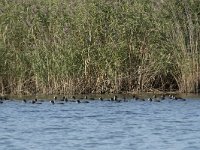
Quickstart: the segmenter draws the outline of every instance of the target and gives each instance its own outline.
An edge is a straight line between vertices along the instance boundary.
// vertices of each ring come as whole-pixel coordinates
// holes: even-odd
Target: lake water
[[[165,100],[159,102],[137,101],[131,100],[128,102],[123,102],[119,103],[108,101],[102,101],[96,100],[89,103],[66,103],[62,105],[57,104],[53,105],[48,102],[44,102],[40,104],[23,103],[18,101],[4,101],[4,103],[0,105],[0,149],[3,150],[141,150],[145,149],[152,150],[196,150],[200,149],[200,100],[197,98],[189,98],[185,101]]]

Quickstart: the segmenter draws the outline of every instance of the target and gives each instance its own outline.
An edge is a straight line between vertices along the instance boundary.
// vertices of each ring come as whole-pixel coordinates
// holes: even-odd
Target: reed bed
[[[82,0],[0,0],[0,93],[5,94],[70,94],[101,93],[142,92],[169,91],[190,92],[199,93],[199,78],[200,24],[200,7],[199,0],[166,1],[146,0]]]

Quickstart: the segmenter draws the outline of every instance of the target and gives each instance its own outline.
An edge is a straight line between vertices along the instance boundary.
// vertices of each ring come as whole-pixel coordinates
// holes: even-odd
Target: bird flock
[[[116,103],[124,102],[128,102],[132,100],[139,101],[159,102],[160,102],[166,99],[171,100],[176,100],[183,101],[187,100],[181,97],[178,97],[174,95],[163,95],[157,96],[159,95],[154,95],[151,97],[147,98],[143,98],[139,97],[136,95],[131,95],[133,96],[128,98],[126,97],[118,98],[117,94],[112,97],[108,98],[98,97],[100,98],[91,98],[93,97],[88,98],[88,96],[86,96],[83,98],[77,98],[74,96],[73,96],[70,98],[68,98],[64,96],[60,99],[56,96],[50,100],[49,101],[48,99],[49,103],[54,105],[55,104],[63,104],[71,102],[78,103],[90,103],[90,101],[95,100],[103,101],[118,102]],[[47,100],[39,100],[36,98],[32,100],[27,99],[23,99],[22,102],[25,103],[37,104],[41,104]],[[0,104],[2,104],[6,101],[13,101],[7,97],[0,97]]]

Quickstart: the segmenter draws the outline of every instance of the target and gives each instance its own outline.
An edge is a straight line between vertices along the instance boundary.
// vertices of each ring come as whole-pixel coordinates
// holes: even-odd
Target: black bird
[[[115,101],[117,101],[117,99],[118,99],[116,95],[113,97],[114,102]]]
[[[170,98],[168,99],[172,99],[176,100],[176,97],[175,96],[170,94],[168,97]]]
[[[60,100],[62,101],[66,100],[65,99],[64,95],[63,98]],[[57,102],[59,103],[55,103],[58,104],[65,104],[62,102]]]
[[[76,103],[81,103],[80,100],[76,100]]]
[[[161,102],[157,97],[157,95],[153,95],[153,97],[152,101],[155,102]]]
[[[60,101],[65,101],[65,97],[64,95]]]
[[[32,100],[31,103],[34,104],[37,102],[34,100]]]
[[[33,104],[34,104],[39,100],[35,99],[30,102]]]
[[[181,97],[173,96],[172,96],[173,101],[174,100],[179,100],[184,101],[187,100]]]
[[[120,101],[116,95],[113,97],[113,101],[117,102],[121,102],[121,99]]]
[[[32,104],[43,104],[41,102],[38,102],[37,98],[31,101]],[[25,99],[23,100],[24,103],[27,103],[25,102],[26,100]],[[25,101],[24,101],[25,100]]]
[[[89,101],[82,101],[82,103],[89,103]]]
[[[155,99],[154,102],[162,102],[158,99]]]
[[[50,100],[51,105],[52,104],[55,104],[55,101],[54,100]]]
[[[115,100],[116,103],[120,103],[121,101],[122,100],[117,100],[119,99]]]
[[[68,98],[66,96],[64,100],[66,102],[68,102]]]
[[[165,95],[161,95],[160,99],[163,100],[165,99]]]
[[[27,103],[27,100],[25,99],[22,100],[24,101],[22,102]]]
[[[39,103],[37,98],[33,101],[35,101],[35,104],[42,104],[40,101]]]
[[[143,98],[137,100],[141,101],[145,101],[145,99]]]

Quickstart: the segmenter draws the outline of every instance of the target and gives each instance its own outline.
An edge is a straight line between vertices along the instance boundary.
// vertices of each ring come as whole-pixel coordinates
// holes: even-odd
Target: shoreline
[[[136,93],[132,94],[128,93],[124,94],[118,94],[114,93],[108,94],[78,94],[74,95],[69,94],[64,95],[62,94],[55,94],[47,95],[43,94],[31,95],[1,95],[2,100],[3,99],[5,98],[18,100],[29,99],[34,99],[36,98],[42,100],[49,101],[47,100],[52,100],[54,96],[57,96],[58,100],[58,101],[62,99],[63,95],[64,96],[69,99],[73,99],[71,98],[74,96],[78,99],[83,100],[99,100],[100,97],[107,99],[109,99],[115,96],[119,97],[121,99],[125,98],[130,99],[132,99],[134,95],[135,96],[139,98],[149,98],[154,96],[155,95],[158,97],[163,96],[161,95],[170,96],[168,95],[180,96],[184,98],[191,97],[200,97],[200,95],[197,93],[189,93],[171,92],[158,93],[146,92],[139,92],[141,93]],[[86,97],[88,98],[85,98]]]

